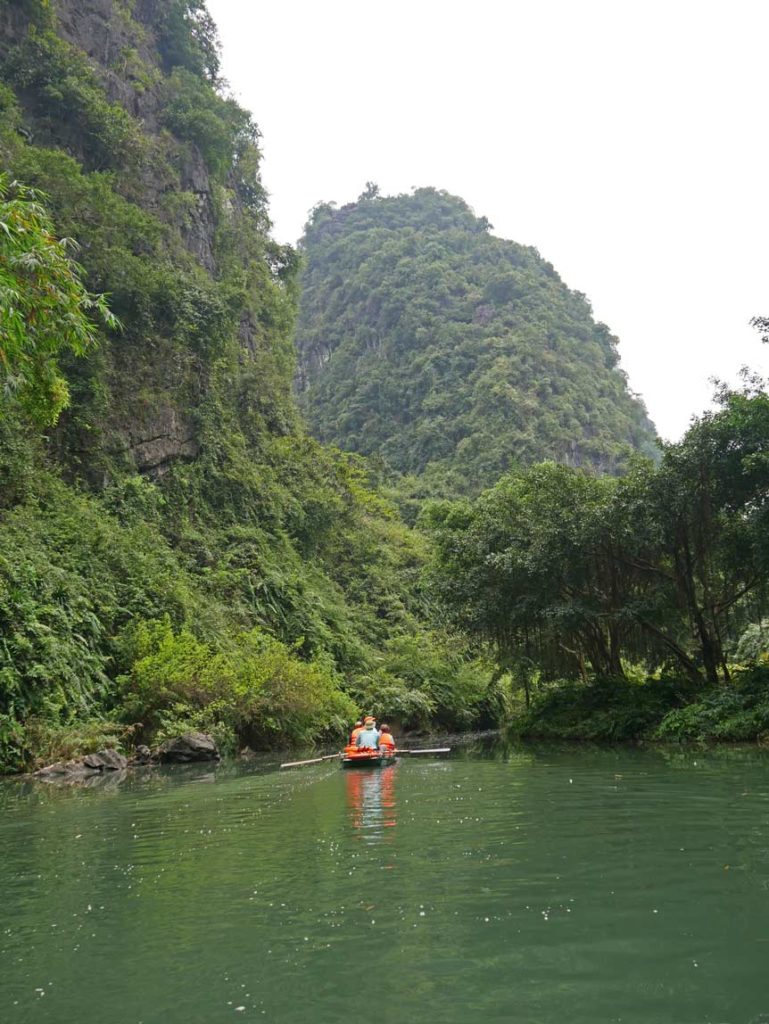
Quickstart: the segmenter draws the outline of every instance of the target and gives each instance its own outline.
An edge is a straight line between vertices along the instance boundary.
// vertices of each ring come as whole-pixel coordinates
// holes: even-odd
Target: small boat
[[[384,749],[359,748],[348,745],[341,754],[341,764],[343,768],[370,768],[385,767],[396,762],[396,751]]]

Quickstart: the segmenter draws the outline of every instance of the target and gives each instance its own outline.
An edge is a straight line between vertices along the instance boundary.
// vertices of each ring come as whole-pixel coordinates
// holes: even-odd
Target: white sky
[[[223,70],[239,100],[252,111],[263,133],[264,174],[277,239],[296,242],[310,208],[318,201],[352,202],[372,179],[386,195],[430,185],[458,194],[494,224],[494,234],[537,247],[570,286],[587,294],[597,316],[619,337],[622,364],[664,438],[677,439],[692,416],[710,404],[710,376],[732,380],[743,363],[767,374],[769,353],[747,321],[754,315],[769,316],[766,247],[769,242],[766,52],[769,12],[767,0],[510,0],[503,2],[300,0],[249,3],[244,0],[207,0],[223,43]]]

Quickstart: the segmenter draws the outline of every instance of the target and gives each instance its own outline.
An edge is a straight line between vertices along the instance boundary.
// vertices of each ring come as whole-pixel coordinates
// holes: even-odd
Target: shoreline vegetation
[[[765,382],[747,375],[740,390],[719,389],[719,408],[695,420],[681,442],[654,448],[651,423],[618,364],[617,341],[536,251],[499,239],[461,200],[435,189],[382,198],[373,184],[348,208],[318,204],[299,249],[274,242],[260,171],[260,130],[221,80],[216,30],[202,0],[163,0],[147,5],[28,0],[0,6],[0,337],[0,771],[16,772],[109,748],[130,751],[193,731],[211,734],[222,753],[306,746],[340,739],[359,712],[373,712],[402,731],[505,729],[529,738],[762,740],[769,732],[769,628],[765,616],[769,562],[769,398]],[[323,440],[308,435],[300,405]]]
[[[447,732],[430,729],[404,733],[402,741],[453,742],[459,746],[492,736],[527,745],[557,743],[605,747],[636,746],[667,748],[686,747],[698,749],[719,746],[769,746],[769,664],[735,670],[735,685],[701,693],[696,698],[656,679],[637,682],[601,680],[588,684],[573,680],[549,686],[526,709],[521,707],[499,729]],[[0,778],[40,778],[65,785],[94,783],[95,775],[77,771],[79,761],[97,751],[115,751],[126,761],[120,771],[179,765],[241,761],[256,758],[334,753],[332,737],[309,748],[306,743],[265,749],[227,747],[223,761],[219,755],[193,760],[164,758],[159,748],[174,745],[170,738],[154,745],[154,751],[133,741],[134,728],[105,720],[92,719],[70,725],[30,724],[36,754],[23,771],[0,770]],[[40,770],[71,761],[71,770],[45,774]]]
[[[640,738],[761,739],[769,726],[769,636],[765,614],[769,568],[769,397],[764,380],[746,375],[741,389],[719,388],[717,408],[696,418],[680,442],[662,445],[658,464],[638,458],[622,478],[597,477],[549,462],[510,473],[475,500],[428,503],[420,520],[434,544],[429,579],[454,626],[487,643],[528,708],[515,725],[521,735],[605,739]]]

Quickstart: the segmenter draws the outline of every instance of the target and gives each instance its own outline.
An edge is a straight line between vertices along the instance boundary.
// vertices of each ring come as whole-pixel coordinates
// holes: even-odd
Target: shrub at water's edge
[[[669,682],[651,681],[641,684],[615,679],[601,679],[589,684],[576,681],[567,681],[548,687],[535,697],[529,709],[515,718],[510,730],[521,737],[609,742],[635,740],[649,735],[672,709],[678,707],[684,697],[678,688]]]
[[[529,709],[515,716],[510,727],[511,734],[525,738],[556,739],[603,742],[615,742],[641,740],[726,742],[763,742],[769,739],[769,664],[762,664],[734,670],[733,683],[696,694],[687,680],[664,678],[639,681],[603,679],[590,683],[565,681],[545,687],[534,699]]]
[[[708,690],[692,703],[668,713],[653,734],[655,739],[697,740],[735,742],[758,740],[764,742],[769,740],[769,663],[765,661],[750,668],[734,673],[734,685]]]
[[[290,647],[259,629],[220,638],[218,649],[199,641],[189,631],[174,632],[168,619],[138,624],[135,629],[135,658],[130,672],[121,681],[123,712],[130,720],[140,721],[148,737],[163,737],[194,728],[212,732],[226,750],[245,745],[261,748],[279,743],[306,743],[342,735],[358,710],[349,697],[340,690],[340,679],[329,658],[302,661]]]

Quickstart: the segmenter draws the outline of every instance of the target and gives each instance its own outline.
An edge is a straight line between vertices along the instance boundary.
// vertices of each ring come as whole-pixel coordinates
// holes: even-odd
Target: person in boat
[[[357,735],[355,743],[358,748],[378,749],[380,734],[373,716],[367,716],[364,721],[364,729]]]
[[[387,752],[394,751],[396,746],[395,740],[391,732],[389,725],[382,723],[380,731],[379,744],[379,748]]]
[[[362,732],[364,728],[364,724],[362,720],[357,720],[350,736],[350,745],[356,745],[357,736]]]

